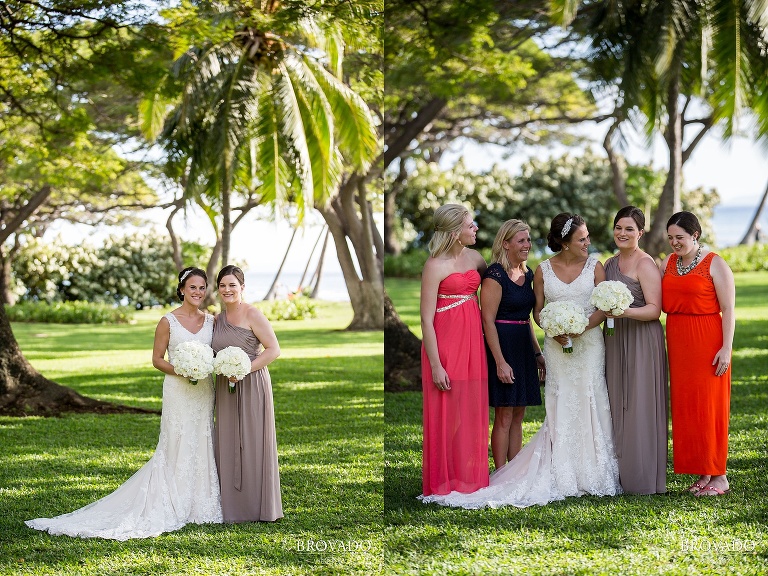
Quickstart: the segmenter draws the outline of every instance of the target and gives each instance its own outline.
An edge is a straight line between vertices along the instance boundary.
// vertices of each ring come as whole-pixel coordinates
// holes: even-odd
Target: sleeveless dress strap
[[[587,271],[593,271],[595,268],[598,261],[597,257],[593,255],[589,255],[587,260],[584,266],[584,270]]]

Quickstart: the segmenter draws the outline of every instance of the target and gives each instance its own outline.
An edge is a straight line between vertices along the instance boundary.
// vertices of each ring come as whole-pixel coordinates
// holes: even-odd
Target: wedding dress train
[[[219,485],[212,444],[214,391],[212,379],[208,377],[193,385],[187,379],[177,376],[166,375],[163,384],[163,401],[159,440],[155,453],[147,463],[115,491],[99,500],[75,511],[52,518],[40,518],[24,522],[30,527],[57,535],[66,535],[86,538],[95,537],[118,540],[153,537],[165,532],[176,530],[189,523],[222,523]],[[165,315],[170,324],[169,361],[173,364],[173,350],[182,342],[194,339],[210,345],[212,337],[213,317],[207,316],[202,329],[196,333],[188,332],[171,312]]]

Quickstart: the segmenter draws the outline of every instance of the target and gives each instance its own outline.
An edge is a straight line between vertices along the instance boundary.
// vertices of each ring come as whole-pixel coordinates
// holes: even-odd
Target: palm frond
[[[280,137],[280,128],[278,116],[274,105],[274,101],[269,93],[259,98],[258,103],[258,116],[253,139],[251,140],[253,152],[255,156],[254,162],[255,174],[260,181],[262,196],[266,202],[284,203],[288,195],[288,189],[292,176],[290,167],[283,157],[283,144]]]
[[[759,29],[761,38],[764,43],[768,43],[768,0],[745,0],[744,4],[746,5],[747,11],[747,18],[749,22],[753,24]]]
[[[578,0],[550,0],[550,17],[555,23],[564,27],[572,23],[576,16],[580,1]]]
[[[715,121],[724,121],[724,137],[728,138],[734,134],[736,120],[746,101],[746,91],[749,84],[750,64],[746,54],[743,34],[744,22],[738,6],[728,2],[717,2],[711,18],[713,33],[713,46],[711,54],[713,62],[712,84],[714,88],[711,100]]]
[[[334,193],[340,180],[341,174],[340,164],[334,160],[337,156],[333,111],[323,90],[310,70],[302,59],[294,55],[286,56],[287,70],[291,73],[294,84],[303,88],[297,92],[309,149],[309,154],[312,164],[313,188],[313,198],[322,199]]]
[[[331,106],[335,118],[345,120],[336,123],[339,146],[346,160],[350,162],[354,168],[362,171],[367,170],[377,153],[380,146],[372,113],[363,99],[349,87],[337,79],[313,58],[303,55],[303,60],[322,88]]]
[[[285,62],[280,62],[277,68],[279,72],[275,80],[276,88],[275,95],[279,100],[281,105],[279,109],[281,113],[278,117],[281,128],[289,140],[293,149],[297,155],[296,171],[301,183],[301,194],[305,203],[311,204],[313,195],[312,184],[313,179],[312,170],[312,164],[301,114],[301,108],[297,92],[298,88],[294,83]]]
[[[153,141],[162,133],[165,120],[173,108],[174,101],[163,96],[159,88],[155,92],[144,98],[139,102],[139,122],[141,130],[144,135],[148,140]],[[165,79],[160,82],[160,86],[164,85]]]

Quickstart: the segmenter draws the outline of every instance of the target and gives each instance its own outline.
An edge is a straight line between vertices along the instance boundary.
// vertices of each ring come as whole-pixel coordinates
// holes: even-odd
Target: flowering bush
[[[214,371],[228,378],[235,377],[238,381],[243,379],[251,370],[251,361],[246,352],[240,348],[235,346],[229,346],[218,352],[214,360]],[[229,393],[235,392],[235,382],[229,381]]]
[[[574,334],[581,334],[585,329],[588,324],[588,319],[584,312],[583,308],[574,302],[570,301],[558,301],[549,303],[541,310],[539,318],[542,328],[548,336],[553,337],[561,335]],[[568,353],[572,353],[573,349],[570,337],[568,343],[563,348],[563,352]]]
[[[175,372],[179,375],[189,379],[191,384],[197,384],[198,380],[202,379],[211,374],[214,370],[214,354],[211,347],[198,341],[191,340],[182,343],[177,346],[173,355],[173,364]]]
[[[590,300],[590,302],[600,310],[617,316],[622,314],[629,307],[633,300],[633,297],[630,291],[624,283],[617,281],[603,281],[594,288]],[[606,323],[607,327],[607,335],[613,335],[614,331],[614,318],[608,318]]]
[[[302,320],[317,317],[315,301],[310,298],[303,296],[298,296],[291,299],[284,299],[258,302],[255,305],[262,311],[269,321],[288,320]]]

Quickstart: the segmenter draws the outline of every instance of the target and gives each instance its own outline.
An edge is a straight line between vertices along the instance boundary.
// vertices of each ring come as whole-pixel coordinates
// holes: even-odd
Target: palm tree
[[[338,194],[344,174],[366,173],[379,147],[374,120],[368,106],[341,78],[345,41],[342,26],[345,22],[329,3],[326,12],[313,12],[308,5],[299,18],[293,11],[302,3],[292,3],[284,9],[278,2],[260,2],[257,7],[243,2],[224,12],[208,5],[199,7],[193,16],[206,24],[190,31],[188,5],[166,13],[185,47],[165,85],[143,105],[144,123],[148,135],[159,135],[167,150],[176,152],[187,161],[186,196],[193,202],[205,197],[205,203],[221,215],[221,260],[226,263],[228,259],[233,191],[257,191],[263,203],[272,203],[278,207],[292,204],[298,224],[309,207],[327,208]],[[184,86],[170,114],[166,115],[167,103],[160,95],[179,79]]]
[[[552,0],[553,13],[560,23],[569,24],[592,41],[588,60],[597,81],[618,87],[618,117],[634,118],[637,124],[643,123],[648,138],[657,130],[662,131],[669,153],[669,170],[652,228],[646,238],[646,247],[655,255],[664,249],[666,235],[665,224],[670,215],[680,209],[682,167],[704,135],[714,126],[720,126],[725,140],[737,132],[739,119],[745,111],[751,111],[759,139],[768,136],[768,93],[765,80],[768,75],[768,27],[762,2],[755,0],[724,0],[703,2],[695,0],[672,0],[665,2],[646,0],[582,2],[575,0]],[[697,133],[690,135],[692,127],[697,127]]]

